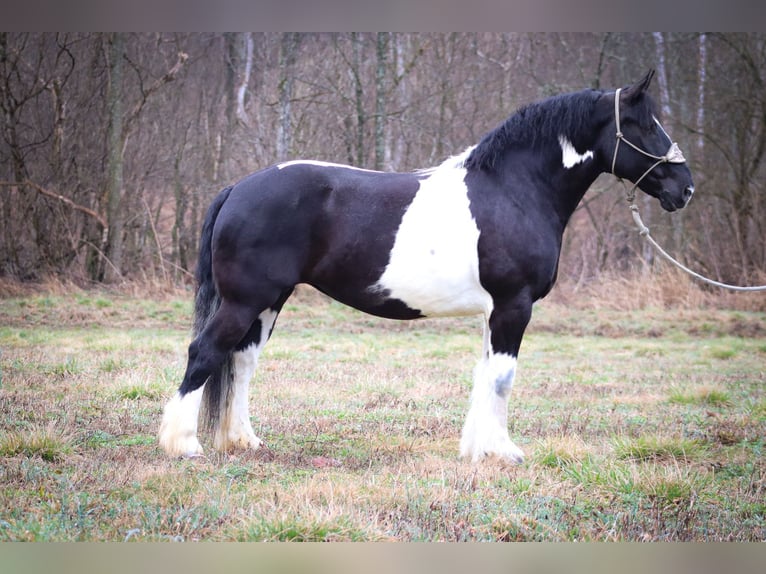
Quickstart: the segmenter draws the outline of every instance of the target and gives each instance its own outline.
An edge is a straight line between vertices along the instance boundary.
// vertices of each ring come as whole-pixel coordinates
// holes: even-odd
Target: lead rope
[[[714,286],[735,291],[749,292],[760,291],[766,291],[766,285],[756,286],[737,286],[716,281],[708,278],[690,269],[682,264],[667,253],[653,238],[650,234],[650,230],[643,222],[640,216],[638,206],[629,199],[630,204],[629,208],[634,221],[639,229],[639,235],[645,238],[657,251],[660,255],[683,271],[704,282]]]
[[[704,282],[714,286],[735,291],[745,292],[766,291],[766,285],[756,286],[738,286],[724,283],[710,279],[686,267],[666,252],[652,237],[649,229],[641,219],[638,207],[635,202],[636,190],[640,181],[661,163],[684,163],[685,159],[677,144],[674,141],[665,156],[656,156],[643,150],[624,138],[620,128],[619,99],[620,89],[616,89],[615,97],[616,144],[612,162],[612,173],[623,185],[626,189],[626,195],[632,217],[639,230],[639,235],[645,238],[661,256],[680,269],[694,277]],[[616,175],[614,171],[620,142],[624,142],[642,154],[653,159],[657,160],[634,184],[632,188],[628,189],[623,179]]]

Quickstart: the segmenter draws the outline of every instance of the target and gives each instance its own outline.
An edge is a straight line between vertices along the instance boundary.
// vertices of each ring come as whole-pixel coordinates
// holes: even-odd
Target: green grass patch
[[[108,357],[99,364],[99,370],[105,373],[114,373],[119,371],[126,370],[132,365],[131,361],[127,359],[118,357]]]
[[[62,378],[69,377],[80,374],[84,368],[80,360],[76,357],[72,357],[68,357],[62,362],[45,365],[43,368],[43,372],[47,374]]]
[[[154,384],[139,384],[131,384],[118,389],[115,394],[117,398],[130,400],[147,399],[158,399],[162,397],[164,390],[161,386]]]
[[[570,466],[576,463],[581,463],[589,458],[589,454],[587,448],[581,440],[575,437],[556,437],[541,442],[534,454],[533,460],[537,463],[545,467],[554,468],[561,468]]]
[[[74,451],[70,440],[62,434],[56,431],[52,426],[46,429],[38,429],[27,431],[13,431],[0,433],[0,456],[9,457],[19,455],[30,457],[38,456],[47,462],[57,462]]]
[[[675,389],[669,394],[669,402],[684,405],[723,406],[727,406],[732,403],[731,394],[727,391],[722,389],[705,386],[691,391],[686,391]]]
[[[331,521],[323,521],[303,520],[299,517],[280,517],[274,520],[266,520],[254,521],[242,532],[237,535],[237,540],[251,542],[341,542],[370,541],[370,535],[364,531],[359,529],[342,518]]]
[[[615,455],[619,459],[626,459],[639,461],[656,460],[699,460],[705,453],[705,446],[700,441],[660,436],[642,436],[635,438],[616,438],[613,443]]]
[[[749,409],[752,416],[757,418],[762,421],[766,418],[766,398],[756,402],[753,402]]]

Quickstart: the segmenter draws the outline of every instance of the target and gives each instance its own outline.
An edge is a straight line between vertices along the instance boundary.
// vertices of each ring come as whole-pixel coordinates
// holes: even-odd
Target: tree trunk
[[[352,72],[354,79],[355,102],[357,122],[356,127],[356,165],[360,167],[364,167],[364,133],[366,121],[366,116],[364,108],[363,93],[363,88],[361,78],[362,41],[359,37],[358,33],[352,33]]]
[[[663,119],[672,117],[667,77],[665,39],[662,32],[655,32],[653,35],[655,42],[655,46],[657,65],[657,82],[660,94],[660,108]],[[677,216],[672,219],[673,250],[677,250],[681,243],[683,234],[681,218]],[[644,218],[647,226],[651,227],[652,217],[653,202],[651,198],[645,195],[643,208],[646,214]],[[649,243],[645,241],[643,243],[643,259],[651,266],[654,262],[654,251]]]
[[[699,160],[704,162],[704,140],[703,136],[705,117],[705,89],[707,69],[707,55],[706,34],[702,33],[699,37],[699,55],[698,74],[697,97],[696,132],[697,130],[697,151],[699,155]]]
[[[16,127],[17,122],[15,116],[16,110],[11,83],[13,64],[8,44],[8,32],[0,32],[0,69],[2,73],[3,83],[0,87],[0,109],[2,113],[0,125],[0,134],[7,144],[9,149],[7,153],[11,156],[11,165],[2,166],[3,170],[1,179],[11,178],[22,186],[22,182],[26,179],[24,161],[20,149]],[[19,251],[20,247],[17,241],[16,224],[13,206],[15,198],[21,190],[9,187],[7,192],[0,194],[0,204],[2,208],[4,242],[2,258],[0,262],[0,272],[6,272],[12,275],[18,275],[21,270]]]
[[[292,141],[291,102],[293,97],[294,75],[294,66],[296,59],[300,37],[298,33],[284,33],[281,38],[279,64],[281,76],[279,87],[279,116],[277,128],[277,136],[276,149],[277,161],[286,161],[291,156]]]
[[[177,269],[189,270],[189,255],[188,234],[186,224],[186,214],[188,206],[188,194],[184,188],[182,177],[182,162],[187,139],[188,127],[184,130],[183,136],[174,160],[173,181],[173,185],[175,204],[175,216],[174,225],[171,233],[173,245],[173,252],[172,256],[177,263]],[[174,274],[179,278],[178,271]]]
[[[252,70],[253,60],[253,44],[252,33],[244,33],[242,40],[244,60],[244,67],[241,74],[236,96],[236,117],[245,127],[249,127],[249,118],[245,108],[245,100]]]
[[[374,169],[379,170],[383,170],[385,161],[386,151],[386,141],[385,137],[386,127],[386,115],[385,111],[386,95],[386,73],[388,45],[388,38],[389,34],[385,32],[378,32],[376,40],[376,57],[377,61],[376,76],[376,109],[374,125],[375,141],[375,156]]]
[[[452,85],[446,73],[441,76],[439,83],[439,90],[440,96],[438,116],[438,123],[434,148],[433,159],[438,163],[445,159],[445,155],[444,146],[449,127],[448,115],[448,106],[454,97],[452,90]],[[442,58],[447,70],[451,67],[453,60],[457,33],[450,33],[442,42],[443,53]]]
[[[122,33],[114,33],[109,39],[109,82],[107,92],[107,105],[109,117],[108,141],[107,219],[109,226],[106,254],[108,260],[104,272],[105,282],[114,282],[120,279],[123,254],[123,232],[124,220],[121,208],[123,187],[123,169],[124,165],[123,148],[123,96],[122,85],[124,41]]]

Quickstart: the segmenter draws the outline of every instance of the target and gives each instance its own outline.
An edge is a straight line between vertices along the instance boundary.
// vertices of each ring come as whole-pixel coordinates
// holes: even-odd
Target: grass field
[[[305,289],[287,303],[250,391],[253,427],[270,449],[257,453],[212,453],[209,434],[202,437],[206,458],[169,461],[157,447],[156,435],[163,405],[174,392],[184,371],[192,294],[155,298],[74,290],[70,293],[37,293],[0,299],[0,541],[326,540],[565,541],[582,540],[765,540],[766,528],[766,313],[695,309],[594,310],[544,301],[537,306],[523,345],[509,415],[511,437],[528,455],[521,467],[491,460],[475,465],[457,458],[459,435],[468,404],[472,370],[480,352],[481,330],[479,318],[392,322],[367,317]]]

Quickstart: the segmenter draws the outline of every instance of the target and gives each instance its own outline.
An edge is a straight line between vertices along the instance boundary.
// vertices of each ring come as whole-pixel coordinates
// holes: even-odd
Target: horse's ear
[[[633,100],[641,94],[647,91],[655,74],[655,69],[650,69],[644,77],[643,79],[621,91],[621,100],[625,102],[629,102]]]

